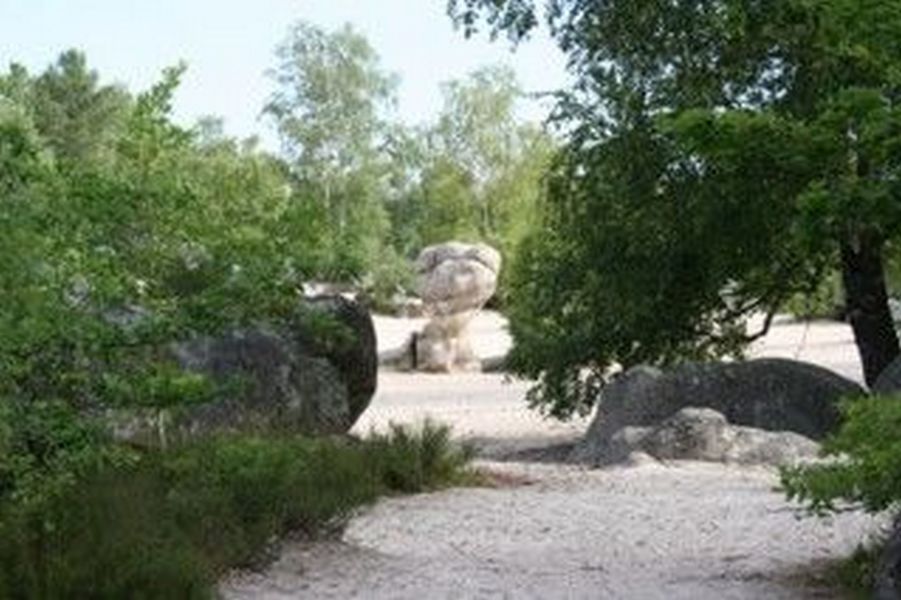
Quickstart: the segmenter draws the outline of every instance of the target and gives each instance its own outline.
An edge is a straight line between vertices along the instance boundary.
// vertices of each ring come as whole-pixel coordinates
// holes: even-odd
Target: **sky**
[[[268,146],[276,139],[268,123],[259,119],[260,110],[274,87],[265,72],[275,65],[274,49],[285,36],[291,23],[301,19],[332,30],[348,22],[367,37],[380,56],[383,68],[400,76],[397,117],[410,125],[431,120],[441,107],[440,84],[491,64],[507,64],[514,69],[524,89],[531,92],[551,91],[566,84],[565,58],[542,31],[514,51],[506,38],[491,43],[485,35],[466,40],[445,14],[446,0],[0,0],[0,66],[4,71],[10,62],[20,62],[33,71],[41,71],[65,49],[77,48],[86,52],[89,63],[107,83],[121,83],[133,91],[144,89],[156,81],[161,70],[184,59],[189,68],[175,101],[175,116],[181,123],[190,124],[203,115],[223,116],[227,133],[240,137],[260,135]],[[519,110],[523,118],[540,119],[547,115],[548,101],[524,103]]]

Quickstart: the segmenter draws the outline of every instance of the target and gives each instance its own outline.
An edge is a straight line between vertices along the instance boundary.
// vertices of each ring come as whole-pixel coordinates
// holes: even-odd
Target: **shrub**
[[[846,509],[860,507],[871,513],[901,509],[901,398],[888,396],[874,396],[846,400],[844,404],[845,422],[837,434],[826,442],[824,449],[826,454],[835,458],[832,462],[783,469],[781,478],[783,487],[789,498],[804,503],[810,512],[821,515]],[[874,568],[885,543],[877,539],[865,545],[861,545],[853,555],[833,569],[836,583],[855,597],[868,597],[873,585]]]
[[[114,598],[209,598],[210,570],[193,548],[186,534],[178,529],[172,505],[166,501],[165,480],[155,476],[157,470],[148,461],[136,469],[108,470],[81,481],[38,507],[25,507],[8,503],[0,514],[0,597],[13,599]]]
[[[887,396],[874,396],[844,401],[845,422],[839,432],[824,445],[825,453],[838,459],[827,463],[784,469],[782,473],[782,484],[790,499],[801,501],[812,511],[819,514],[838,510],[849,505],[862,507],[869,512],[879,512],[886,509],[897,508],[901,500],[901,398]]]
[[[345,438],[312,439],[299,437],[222,437],[160,453],[148,453],[131,463],[107,463],[38,504],[0,503],[0,598],[210,598],[215,581],[228,568],[253,565],[278,536],[295,529],[310,535],[334,530],[354,510],[389,492],[415,492],[466,481],[468,453],[452,447],[448,428],[427,423],[419,431],[393,425],[388,434],[374,434],[360,442]]]
[[[464,447],[455,450],[451,449],[450,428],[427,420],[418,431],[392,423],[387,434],[372,433],[367,443],[371,450],[369,457],[375,472],[379,473],[382,483],[391,491],[406,492],[410,493],[438,487],[442,485],[466,483],[472,480],[472,475],[463,468],[473,456],[472,448]]]

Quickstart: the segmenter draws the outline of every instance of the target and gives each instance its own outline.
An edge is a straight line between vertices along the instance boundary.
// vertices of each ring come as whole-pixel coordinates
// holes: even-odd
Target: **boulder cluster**
[[[810,440],[819,440],[835,430],[841,420],[837,402],[844,396],[865,393],[861,386],[826,369],[810,364],[782,359],[759,359],[743,362],[682,365],[668,371],[642,366],[627,371],[605,387],[594,419],[586,435],[573,452],[574,460],[599,465],[612,464],[626,459],[631,452],[642,451],[660,459],[691,459],[746,463],[783,464],[814,456],[817,445]]]

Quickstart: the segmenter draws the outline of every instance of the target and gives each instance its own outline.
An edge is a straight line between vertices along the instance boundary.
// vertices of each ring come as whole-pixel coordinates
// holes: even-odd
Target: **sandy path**
[[[509,489],[466,489],[387,500],[352,521],[341,542],[289,545],[279,561],[265,574],[247,574],[231,581],[225,597],[277,600],[292,598],[364,598],[381,599],[494,598],[749,599],[829,598],[833,595],[802,586],[797,573],[823,558],[848,554],[872,523],[860,514],[846,514],[829,522],[798,520],[779,494],[771,492],[772,473],[755,469],[728,469],[714,465],[684,463],[671,467],[653,465],[592,471],[548,465],[506,465],[502,468],[529,475],[535,484]]]
[[[235,574],[222,585],[222,595],[229,599],[346,598],[587,598],[687,599],[832,598],[835,594],[806,586],[796,574],[819,561],[848,555],[859,541],[879,526],[876,520],[851,512],[828,520],[800,519],[781,494],[772,491],[777,479],[773,470],[683,462],[596,470],[560,465],[482,463],[493,469],[527,477],[532,484],[499,489],[461,489],[382,501],[351,520],[341,541],[286,544],[281,558],[262,574]],[[453,425],[458,435],[476,442],[487,456],[574,439],[586,428],[585,420],[564,424],[545,420],[525,408],[522,397],[528,386],[521,382],[505,383],[503,376],[483,374],[447,376],[382,373],[377,396],[355,430],[384,427],[389,421],[416,422],[427,416]],[[752,352],[756,355],[795,357],[823,364],[858,380],[861,375],[848,328],[839,324],[798,325],[782,323]],[[483,356],[501,354],[509,343],[498,317],[488,314],[476,324],[484,333],[477,351]],[[383,348],[398,346],[415,322],[380,319],[377,324]]]

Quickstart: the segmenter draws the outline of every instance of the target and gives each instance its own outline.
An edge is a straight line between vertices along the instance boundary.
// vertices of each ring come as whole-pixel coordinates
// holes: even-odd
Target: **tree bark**
[[[845,292],[847,313],[861,359],[866,383],[871,387],[882,372],[899,354],[899,343],[889,307],[882,254],[883,241],[876,233],[857,232],[841,242],[842,274]]]

